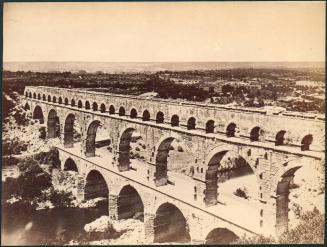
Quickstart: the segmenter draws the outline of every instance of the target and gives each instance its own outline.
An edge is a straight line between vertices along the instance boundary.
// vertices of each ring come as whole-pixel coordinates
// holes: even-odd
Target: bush
[[[49,199],[53,205],[53,206],[58,207],[68,207],[72,206],[72,194],[71,192],[61,191],[53,190],[50,195]]]
[[[247,194],[247,190],[246,188],[240,189],[242,188],[238,188],[234,193],[234,195],[238,196],[242,198],[248,199],[249,197]]]
[[[49,152],[41,152],[35,155],[34,158],[42,164],[46,164],[50,166],[52,168],[58,168],[59,170],[61,163],[59,157],[59,151],[55,148],[51,148]]]

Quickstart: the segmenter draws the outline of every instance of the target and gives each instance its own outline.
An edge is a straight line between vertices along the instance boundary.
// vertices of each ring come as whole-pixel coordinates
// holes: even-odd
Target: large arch
[[[282,175],[280,180],[277,185],[276,192],[276,231],[279,236],[281,234],[288,230],[289,214],[289,195],[294,176],[296,171],[302,167],[300,166],[294,166],[288,170]]]
[[[119,154],[118,161],[118,165],[119,171],[125,171],[129,170],[130,166],[130,153],[131,145],[130,145],[132,138],[132,136],[135,130],[134,128],[127,128],[121,135],[119,141],[119,148],[118,152]]]
[[[43,124],[44,123],[44,119],[43,112],[40,106],[38,105],[37,104],[34,108],[33,115],[33,119],[35,119],[39,120],[40,124]]]
[[[214,120],[208,120],[206,123],[205,129],[206,133],[214,133],[215,124]]]
[[[185,218],[181,211],[174,205],[170,203],[164,203],[157,209],[154,220],[154,242],[160,243],[171,242],[185,243],[190,242],[190,238],[188,226]]]
[[[85,200],[89,200],[99,198],[103,199],[101,204],[100,205],[102,210],[101,210],[103,215],[108,215],[109,213],[109,188],[103,176],[99,171],[95,170],[91,170],[88,174],[85,180],[84,197]]]
[[[162,186],[167,184],[168,182],[168,171],[167,167],[168,157],[169,151],[171,147],[171,143],[176,139],[173,137],[169,137],[165,139],[158,145],[155,163],[155,175],[154,173],[155,181],[154,179],[156,187],[157,186]]]
[[[30,107],[28,103],[26,102],[25,106],[24,107],[25,112],[26,111],[30,111]]]
[[[139,194],[134,187],[133,187],[129,185],[125,185],[121,190],[119,194],[117,202],[118,208],[118,219],[121,219],[136,218],[142,221],[144,221],[144,205],[141,198]]]
[[[178,127],[179,125],[179,116],[177,115],[173,115],[171,118],[171,126],[174,127]]]
[[[48,138],[53,138],[60,137],[60,123],[59,118],[56,111],[53,109],[51,109],[48,115],[48,120],[47,124],[48,130]]]
[[[239,238],[235,233],[231,231],[226,228],[216,228],[211,231],[210,231],[205,240],[205,244],[213,245],[214,244],[229,244],[234,242],[238,240]]]
[[[164,123],[164,113],[160,111],[159,111],[156,116],[156,123]]]
[[[88,157],[94,157],[95,155],[95,148],[96,150],[95,143],[96,135],[98,127],[101,125],[100,121],[96,120],[92,121],[89,126],[87,131],[87,135],[85,147],[85,156]]]
[[[65,161],[64,165],[64,169],[62,170],[67,171],[73,171],[78,173],[78,169],[76,163],[70,158],[69,158]]]
[[[68,115],[65,120],[64,131],[64,146],[65,148],[69,148],[73,147],[74,141],[74,127],[75,119],[76,119],[75,115],[71,113],[71,114]]]

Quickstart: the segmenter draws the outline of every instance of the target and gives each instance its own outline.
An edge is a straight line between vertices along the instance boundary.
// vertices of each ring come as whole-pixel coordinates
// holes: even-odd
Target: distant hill
[[[92,73],[98,73],[105,72],[103,73],[130,72],[154,72],[168,70],[172,71],[195,70],[212,70],[223,69],[246,68],[321,68],[325,67],[325,62],[4,62],[3,67],[4,70],[15,71],[51,72],[61,72],[66,71],[77,72],[83,70]]]

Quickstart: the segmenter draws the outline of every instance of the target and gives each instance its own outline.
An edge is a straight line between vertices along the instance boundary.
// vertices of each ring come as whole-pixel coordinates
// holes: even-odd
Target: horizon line
[[[49,60],[39,60],[37,61],[3,61],[3,63],[34,63],[41,62],[45,63],[60,62],[71,62],[92,63],[215,63],[219,62],[228,63],[300,63],[298,62],[305,63],[325,63],[325,61],[317,61],[319,60],[313,61],[264,61],[266,60],[260,61],[94,61],[68,60],[70,61],[62,60],[51,61]]]

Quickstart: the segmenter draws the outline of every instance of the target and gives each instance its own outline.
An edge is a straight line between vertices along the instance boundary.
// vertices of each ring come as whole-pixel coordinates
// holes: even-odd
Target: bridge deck
[[[184,203],[185,203],[195,208],[195,210],[200,210],[211,215],[255,233],[267,234],[267,235],[271,234],[270,228],[261,227],[260,232],[258,232],[260,221],[260,204],[257,200],[249,201],[229,193],[227,194],[219,192],[219,202],[216,206],[206,207],[203,202],[194,200],[193,192],[194,190],[194,181],[192,178],[182,174],[173,172],[168,172],[169,180],[174,182],[175,185],[170,184],[160,187],[156,187],[153,182],[147,180],[147,174],[148,164],[135,160],[131,160],[131,166],[137,170],[131,170],[123,172],[119,172],[117,168],[112,165],[113,155],[104,149],[97,149],[96,156],[94,157],[86,158],[81,154],[80,143],[75,143],[74,147],[69,149],[62,146],[58,146],[59,149],[66,152],[83,159],[97,166],[138,183],[148,188]]]

